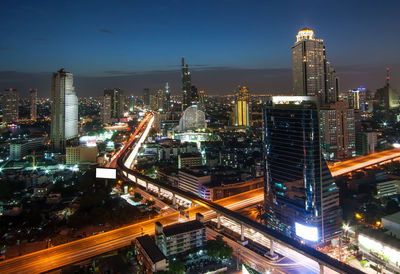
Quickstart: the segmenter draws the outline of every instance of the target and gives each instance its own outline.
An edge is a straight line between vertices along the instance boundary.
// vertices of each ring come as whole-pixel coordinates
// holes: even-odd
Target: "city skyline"
[[[374,91],[384,84],[385,67],[390,67],[393,87],[399,86],[400,60],[395,48],[397,36],[393,36],[398,20],[394,12],[397,2],[373,5],[368,2],[339,5],[330,5],[322,17],[323,7],[311,3],[306,10],[296,4],[285,6],[285,21],[281,19],[284,4],[255,3],[243,6],[237,1],[214,2],[212,10],[197,4],[181,5],[179,0],[168,6],[156,4],[121,4],[111,8],[101,2],[94,8],[87,4],[51,4],[34,7],[24,4],[5,3],[4,7],[9,12],[5,14],[3,30],[9,41],[0,43],[0,56],[3,61],[0,67],[0,78],[3,88],[16,88],[21,91],[21,96],[27,96],[29,88],[38,88],[39,97],[48,96],[50,92],[49,80],[53,70],[63,67],[75,74],[77,96],[97,96],[105,88],[119,87],[138,96],[145,87],[153,89],[162,88],[168,80],[173,95],[180,93],[179,60],[184,55],[192,71],[193,84],[210,94],[221,94],[232,93],[238,84],[245,84],[255,93],[269,92],[287,94],[291,93],[291,60],[290,48],[298,31],[306,26],[314,30],[329,48],[328,57],[341,79],[341,91],[362,85]],[[56,12],[60,7],[71,14],[71,20],[59,20]],[[377,20],[355,20],[348,10],[356,10],[365,18],[373,18]],[[187,43],[179,43],[179,37],[184,32],[189,39]],[[28,21],[22,19],[29,15],[38,19]],[[116,20],[101,20],[108,17],[117,16]],[[188,10],[195,20],[181,14],[188,14]],[[370,40],[372,30],[375,38]],[[341,20],[332,20],[340,16]]]

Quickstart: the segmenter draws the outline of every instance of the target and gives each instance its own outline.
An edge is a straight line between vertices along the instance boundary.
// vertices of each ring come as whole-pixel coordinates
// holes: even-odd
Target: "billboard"
[[[318,241],[318,229],[319,228],[315,227],[306,226],[302,224],[296,222],[295,225],[296,235],[305,240],[316,242]]]
[[[116,179],[116,169],[108,168],[96,168],[96,178],[107,179]]]

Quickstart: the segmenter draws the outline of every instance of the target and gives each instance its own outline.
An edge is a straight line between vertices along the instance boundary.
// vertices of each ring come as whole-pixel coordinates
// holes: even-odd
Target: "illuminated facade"
[[[5,90],[1,93],[1,99],[0,103],[3,115],[3,119],[2,121],[7,123],[18,122],[19,118],[19,100],[18,91],[15,89],[10,88]]]
[[[387,69],[386,85],[382,88],[378,89],[375,94],[374,111],[374,116],[378,121],[383,122],[388,122],[396,120],[396,113],[398,108],[400,104],[399,95],[397,91],[391,87],[390,82],[389,69]]]
[[[63,68],[57,72],[53,74],[51,92],[51,134],[50,134],[52,146],[54,150],[63,152],[65,151],[66,141],[77,137],[78,133],[78,101],[73,84],[73,74],[66,72]]]
[[[30,97],[30,118],[32,121],[36,121],[37,117],[37,89],[29,89]]]
[[[250,103],[249,97],[249,93],[248,89],[244,86],[238,86],[235,92],[235,126],[242,126],[246,127],[250,126],[250,116],[249,101]]]
[[[264,152],[265,168],[264,172],[265,192],[264,202],[267,215],[267,225],[292,237],[296,237],[313,242],[326,242],[340,235],[341,231],[341,213],[339,205],[339,192],[323,157],[320,144],[319,121],[319,112],[317,98],[306,96],[276,96],[271,99],[263,112],[264,120]]]
[[[356,155],[356,146],[355,141],[356,137],[355,126],[355,114],[354,109],[349,107],[348,103],[342,101],[321,107],[320,114],[321,140],[322,149],[325,160],[332,161],[338,161],[357,156]]]
[[[205,130],[206,126],[205,115],[203,111],[199,110],[197,105],[193,105],[185,109],[183,116],[180,118],[178,130],[181,132],[192,131]]]
[[[113,121],[119,121],[119,119],[123,117],[124,111],[124,93],[121,89],[117,88],[115,89],[104,89],[103,106],[103,122],[106,123],[110,123]]]
[[[200,91],[199,92],[199,101],[198,106],[199,104],[199,109],[203,111],[204,113],[206,109],[205,106],[205,92],[206,91],[202,90]]]
[[[293,90],[296,95],[314,96],[318,96],[320,105],[337,101],[339,85],[335,70],[331,66],[329,62],[327,62],[326,57],[325,47],[322,39],[315,39],[314,31],[308,28],[303,28],[298,33],[296,37],[297,39],[292,49],[292,62]]]

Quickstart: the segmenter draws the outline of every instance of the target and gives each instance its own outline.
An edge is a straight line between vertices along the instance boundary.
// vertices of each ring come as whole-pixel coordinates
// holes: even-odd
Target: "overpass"
[[[329,167],[333,177],[339,176],[344,174],[378,164],[382,164],[382,163],[400,158],[400,149],[396,148],[375,153],[364,156],[359,157],[345,161],[337,163],[334,165]]]
[[[241,241],[245,243],[244,228],[247,227],[262,235],[269,240],[269,244],[270,254],[274,253],[275,247],[279,247],[281,255],[286,256],[297,262],[301,261],[309,266],[314,270],[319,270],[320,273],[334,272],[339,273],[363,273],[358,270],[348,265],[334,259],[324,254],[289,237],[267,227],[221,205],[199,197],[195,194],[180,189],[155,179],[151,178],[131,169],[135,157],[141,145],[145,140],[154,120],[152,116],[145,130],[135,148],[129,153],[128,149],[117,161],[117,166],[128,179],[137,184],[149,190],[156,192],[159,196],[163,195],[169,196],[174,204],[177,202],[177,199],[185,202],[192,207],[196,204],[213,211],[217,218],[217,225],[220,229],[222,216],[239,224],[241,228]],[[208,218],[214,217],[211,213]]]

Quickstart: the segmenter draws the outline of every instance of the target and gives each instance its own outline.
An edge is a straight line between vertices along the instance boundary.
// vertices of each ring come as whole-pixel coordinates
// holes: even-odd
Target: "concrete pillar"
[[[173,205],[176,205],[176,198],[175,193],[173,193],[173,197],[172,201]]]
[[[217,229],[220,229],[221,228],[220,213],[217,213]]]
[[[324,274],[324,265],[323,264],[319,264],[320,268],[320,274]]]
[[[158,197],[160,197],[161,196],[160,191],[160,187],[158,187]]]
[[[274,256],[274,240],[273,242],[272,238],[270,238],[270,255],[273,256]]]
[[[241,240],[243,243],[245,239],[244,238],[244,226],[242,222],[241,225]]]
[[[149,189],[149,185],[148,187],[149,183],[147,182],[146,182],[146,191],[150,190]]]

